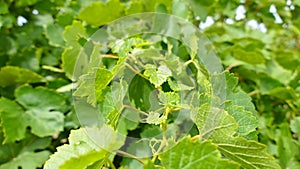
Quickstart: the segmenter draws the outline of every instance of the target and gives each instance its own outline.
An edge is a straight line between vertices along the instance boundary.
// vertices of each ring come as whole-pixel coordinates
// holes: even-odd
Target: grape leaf
[[[155,85],[155,87],[161,86],[165,81],[166,83],[167,78],[172,75],[172,73],[170,69],[167,66],[163,65],[159,66],[157,69],[155,65],[146,64],[144,74],[147,77],[149,77],[149,81],[153,84]]]
[[[262,168],[267,169],[280,169],[280,167],[276,162],[272,156],[267,153],[266,148],[264,145],[252,140],[247,140],[243,138],[233,138],[231,139],[227,139],[219,140],[217,144],[218,145],[218,149],[227,157],[241,164],[243,168],[252,169],[258,169]]]
[[[49,146],[51,142],[51,138],[47,137],[48,138],[38,138],[38,137],[31,134],[27,133],[26,138],[16,143],[10,143],[2,144],[0,147],[0,164],[7,163],[5,162],[12,164],[10,165],[14,165],[16,161],[13,159],[19,159],[20,157],[21,156],[25,156],[22,154],[26,153],[30,153],[29,154],[33,153],[38,150],[38,151],[44,149]],[[4,138],[2,131],[0,134],[0,142],[3,142]],[[46,161],[47,158],[43,160]],[[39,166],[41,164],[40,162]]]
[[[30,169],[35,169],[41,167],[42,167],[43,163],[47,160],[50,154],[50,152],[46,151],[42,151],[40,152],[26,152],[21,154],[14,159],[0,166],[0,169],[15,169],[19,168]]]
[[[86,53],[82,52],[83,48],[82,47],[79,43],[78,41],[80,38],[84,38],[88,35],[86,35],[86,31],[82,24],[78,21],[73,21],[72,25],[66,26],[64,31],[63,33],[63,37],[67,44],[67,45],[71,47],[65,49],[62,54],[62,67],[68,78],[72,79],[77,79],[80,74],[81,76],[83,70],[81,70],[81,69],[86,67],[87,63],[86,58]],[[74,70],[75,66],[76,62],[77,63],[76,68],[79,70]]]
[[[85,69],[87,64],[88,64],[85,58],[86,58],[87,55],[83,52],[82,53],[83,48],[78,44],[75,45],[75,46],[68,48],[65,49],[62,54],[62,67],[67,77],[72,80],[78,80],[79,76],[83,74],[86,70]],[[76,64],[76,68],[75,66]]]
[[[111,90],[112,94],[112,98],[114,107],[109,113],[106,117],[107,121],[107,125],[108,124],[115,128],[117,127],[117,124],[120,116],[123,109],[123,100],[127,92],[128,87],[127,82],[121,79],[120,82],[121,83],[116,83],[116,82],[112,84]]]
[[[194,109],[192,109],[192,118],[197,126],[198,130],[200,131],[199,134],[203,136],[205,138],[211,138],[215,140],[223,139],[227,137],[231,137],[235,133],[238,126],[234,118],[231,116],[225,111],[221,109],[216,107],[212,107],[209,103],[205,103]]]
[[[189,16],[189,12],[190,14],[188,7],[188,5],[184,2],[186,1],[180,0],[175,0],[173,3],[172,7],[172,11],[173,15],[181,17],[185,19],[187,19]]]
[[[157,125],[161,124],[166,120],[165,117],[166,116],[161,116],[161,114],[159,113],[150,111],[147,118],[146,117],[146,122],[149,124],[153,124]]]
[[[249,96],[243,91],[238,87],[238,79],[232,74],[228,72],[225,72],[226,80],[226,99],[232,101],[233,105],[241,106],[245,108],[245,110],[251,111],[253,115],[256,115],[256,111],[254,106],[252,102],[251,101],[251,97]]]
[[[58,47],[64,46],[64,40],[62,36],[63,32],[63,28],[60,25],[56,24],[49,24],[44,27],[46,37],[48,38],[49,42],[49,44],[53,46]]]
[[[49,160],[45,164],[44,169],[51,169],[55,168],[66,169],[72,168],[79,169],[89,166],[110,155],[110,151],[117,150],[123,145],[124,141],[124,137],[119,136],[113,129],[108,126],[104,126],[100,129],[92,128],[83,128],[76,130],[71,131],[69,138],[69,144],[57,148],[57,152],[55,154],[51,155]]]
[[[207,141],[201,142],[198,140],[193,140],[189,137],[185,137],[176,144],[176,145],[165,152],[159,155],[163,166],[167,169],[206,169],[210,168],[223,169],[230,169],[239,168],[239,164],[223,159],[222,159],[221,155],[217,149],[217,146],[212,143],[211,141]]]
[[[95,84],[95,88],[96,100],[98,101],[102,101],[104,99],[103,95],[103,91],[106,87],[111,81],[113,78],[113,74],[108,70],[103,68],[99,68],[97,71],[96,75]]]
[[[129,86],[129,94],[130,98],[133,102],[135,105],[135,107],[139,108],[144,111],[148,110],[151,107],[150,98],[151,93],[155,90],[154,86],[147,80],[143,78],[138,75],[136,75],[132,80]]]
[[[144,7],[141,1],[130,1],[130,6],[128,6],[125,10],[125,14],[128,15],[142,12],[144,11]]]
[[[64,115],[58,110],[65,104],[65,98],[57,93],[46,88],[41,87],[33,88],[29,86],[24,86],[17,89],[15,93],[16,99],[23,107],[27,109],[25,113],[28,119],[29,119],[28,124],[30,124],[32,132],[37,135],[41,137],[52,135],[57,133],[63,130]]]
[[[2,67],[0,71],[0,79],[1,79],[0,83],[0,87],[4,87],[17,84],[32,83],[37,82],[41,82],[43,78],[43,77],[27,69],[22,68],[18,67],[10,66],[4,66],[6,67]]]
[[[0,2],[0,14],[5,14],[9,12],[8,8],[8,4],[4,2]]]
[[[17,102],[23,106],[27,110],[23,110],[22,107],[15,102],[5,98],[0,98],[0,109],[1,125],[3,129],[5,136],[4,143],[23,139],[25,135],[26,127],[30,125],[32,133],[33,133],[41,137],[53,135],[58,133],[63,130],[64,121],[64,117],[62,113],[58,111],[65,102],[65,98],[55,92],[48,89],[42,87],[34,88],[27,86],[22,86],[16,90],[15,94]],[[19,125],[13,125],[17,123]]]
[[[108,70],[103,68],[94,68],[87,74],[85,74],[79,77],[79,86],[73,94],[74,96],[83,97],[87,97],[87,103],[92,104],[90,105],[96,106],[96,101],[101,101],[105,98],[104,97],[103,91],[113,78],[113,74]]]
[[[177,80],[176,81],[171,79],[172,78],[168,78],[167,80],[170,87],[173,91],[188,91],[194,89],[194,88],[195,87],[186,85],[182,82]]]
[[[106,24],[120,17],[121,15],[124,11],[124,4],[120,3],[119,0],[111,0],[104,4],[102,3],[104,2],[94,2],[82,9],[79,13],[79,18],[94,26],[100,26],[104,24]]]
[[[170,106],[179,106],[180,98],[179,94],[174,92],[166,92],[160,91],[158,95],[159,100],[163,105]]]
[[[78,44],[78,40],[82,37],[85,38],[87,36],[85,28],[82,24],[81,22],[77,21],[73,21],[72,25],[66,26],[64,31],[63,33],[63,37],[65,41],[66,41],[69,46],[76,46]]]
[[[233,49],[233,56],[237,59],[245,62],[251,64],[255,65],[258,64],[265,63],[265,59],[263,55],[260,51],[247,51],[238,46],[234,46]]]
[[[27,123],[27,119],[26,115],[21,107],[15,102],[5,98],[1,98],[0,101],[0,108],[1,126],[5,136],[5,138],[2,143],[12,142],[14,141],[23,139],[25,136],[26,128],[28,124]],[[16,126],[12,124],[14,124],[19,124]]]
[[[225,105],[225,110],[236,120],[238,124],[238,128],[236,134],[240,136],[246,136],[252,132],[255,131],[258,126],[258,120],[253,116],[251,112],[244,109],[244,107],[235,105],[234,106],[232,102],[227,102]]]

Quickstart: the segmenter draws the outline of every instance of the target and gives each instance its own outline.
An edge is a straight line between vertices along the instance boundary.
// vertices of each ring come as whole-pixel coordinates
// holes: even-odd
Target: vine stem
[[[163,138],[161,143],[159,147],[153,157],[151,161],[154,163],[156,159],[158,156],[158,155],[165,146],[167,142],[166,132],[167,128],[167,122],[168,118],[167,118],[170,111],[171,111],[167,105],[166,107],[165,114],[164,116],[166,117],[164,121],[161,125],[161,127],[163,131]]]
[[[253,91],[249,93],[248,92],[248,96],[252,96],[260,92],[257,90],[255,90]]]
[[[126,67],[127,67],[133,72],[136,74],[137,74],[147,80],[148,80],[148,78],[142,74],[137,70],[130,66],[129,64],[125,63]]]
[[[107,58],[118,59],[120,57],[113,55],[101,55],[98,57]]]
[[[194,140],[192,141],[197,140],[201,138],[201,135],[196,135],[192,137],[191,140]]]
[[[135,111],[143,115],[148,116],[148,114],[142,111],[128,105],[123,105],[124,108],[127,108]]]
[[[116,168],[112,161],[108,159],[105,160],[108,161],[109,165],[110,165],[111,169],[116,169]]]
[[[136,160],[142,164],[144,164],[144,162],[140,159],[137,157],[133,155],[128,153],[121,150],[116,150],[115,152],[122,155],[132,158]]]

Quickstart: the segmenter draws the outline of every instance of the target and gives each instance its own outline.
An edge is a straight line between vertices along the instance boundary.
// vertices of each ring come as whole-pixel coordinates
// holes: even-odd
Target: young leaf
[[[149,124],[153,124],[158,125],[162,123],[165,119],[165,116],[159,117],[162,115],[158,114],[160,113],[154,112],[151,111],[146,119],[146,122]]]
[[[79,82],[79,86],[75,92],[73,94],[74,96],[83,97],[87,97],[87,103],[92,104],[90,105],[96,106],[96,102],[98,101],[102,101],[104,98],[103,91],[110,82],[111,81],[113,77],[112,73],[108,70],[103,68],[94,68],[87,74],[85,74],[81,76]]]
[[[70,144],[58,147],[56,154],[51,155],[50,159],[46,162],[44,168],[47,169],[59,168],[60,169],[70,169],[68,168],[80,169],[85,168],[109,156],[111,151],[119,149],[123,144],[125,140],[116,133],[113,129],[107,126],[103,126],[103,127],[99,129],[93,128],[82,128],[77,130],[73,130],[69,136],[69,140]]]
[[[163,65],[159,66],[157,69],[155,65],[146,64],[145,69],[144,75],[147,77],[149,77],[149,81],[153,84],[154,84],[156,88],[159,86],[161,86],[165,81],[166,83],[167,78],[172,75],[172,73],[170,69],[167,66]]]
[[[178,93],[172,92],[166,92],[160,91],[158,95],[159,100],[163,105],[172,106],[178,106],[180,101],[180,97]]]

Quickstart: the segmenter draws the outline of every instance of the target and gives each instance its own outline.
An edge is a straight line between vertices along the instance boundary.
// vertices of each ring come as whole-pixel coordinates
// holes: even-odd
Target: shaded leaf
[[[2,87],[4,87],[12,85],[28,83],[41,82],[43,77],[34,72],[30,71],[30,70],[18,67],[10,66],[4,66],[6,67],[2,67],[0,71],[0,80],[1,78],[0,85]]]

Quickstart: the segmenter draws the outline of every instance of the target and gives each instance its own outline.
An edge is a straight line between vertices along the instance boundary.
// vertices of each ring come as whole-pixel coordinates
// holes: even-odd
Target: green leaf
[[[140,114],[134,111],[129,109],[124,109],[126,110],[123,110],[118,122],[118,126],[117,127],[119,132],[127,134],[127,130],[133,130],[137,128],[139,124],[140,120]]]
[[[153,162],[151,160],[147,160],[144,164],[143,168],[146,169],[156,169]]]
[[[179,106],[180,98],[179,94],[174,92],[166,92],[160,91],[158,95],[159,100],[163,105],[172,106]]]
[[[153,124],[158,125],[163,123],[166,119],[165,119],[166,117],[162,115],[162,117],[160,113],[154,112],[150,111],[152,112],[149,112],[147,119],[146,117],[146,122],[149,124]]]
[[[274,89],[269,92],[269,93],[270,96],[274,96],[280,99],[285,100],[292,100],[297,99],[297,95],[295,90],[293,88],[287,87],[278,87]]]
[[[186,5],[185,1],[181,0],[175,0],[172,5],[172,11],[173,15],[181,17],[185,19],[188,19],[190,11],[189,13],[189,10],[187,4]]]
[[[250,134],[254,131],[256,131],[256,129],[258,126],[258,120],[252,114],[252,112],[245,110],[244,107],[231,104],[233,103],[231,102],[227,102],[225,106],[225,110],[236,120],[238,124],[238,128],[236,134],[240,136],[246,136]]]
[[[146,12],[157,12],[157,8],[160,6],[166,6],[164,7],[169,8],[172,6],[172,1],[166,0],[153,0],[151,1],[143,1],[145,7]],[[169,10],[171,9],[167,9]]]
[[[238,169],[239,167],[238,163],[231,162],[227,160],[222,159],[221,155],[217,149],[217,146],[209,141],[200,142],[199,140],[193,140],[189,137],[185,137],[176,144],[176,145],[165,152],[159,155],[163,166],[167,169],[206,169],[210,168],[223,169],[234,169],[234,168]]]
[[[100,26],[108,23],[114,20],[119,18],[124,11],[124,4],[120,3],[119,0],[111,0],[104,4],[102,3],[104,2],[94,2],[82,9],[79,13],[79,18],[94,26]]]
[[[24,86],[17,89],[15,93],[16,99],[26,110],[25,114],[29,120],[27,124],[31,126],[31,132],[41,137],[47,136],[51,135],[56,134],[63,130],[64,116],[59,110],[65,103],[65,98],[57,93],[46,88],[41,87],[33,88],[29,86]]]
[[[151,108],[150,97],[152,93],[155,89],[153,85],[147,80],[143,78],[138,75],[136,75],[132,80],[129,86],[129,96],[135,105],[135,107],[139,108],[144,111],[145,111]]]
[[[166,66],[162,65],[157,68],[155,67],[157,66],[153,65],[147,64],[145,67],[144,75],[147,77],[149,77],[149,81],[153,84],[154,84],[156,88],[160,86],[165,82],[166,82],[167,78],[172,75],[172,73],[170,69]]]
[[[39,75],[34,72],[30,71],[30,70],[18,67],[10,66],[4,66],[6,67],[2,67],[0,71],[0,79],[2,79],[0,82],[0,86],[3,87],[5,87],[18,84],[30,83],[41,82],[42,80],[42,76]]]
[[[66,41],[68,45],[72,46],[76,46],[77,43],[78,45],[78,41],[81,37],[85,37],[87,36],[85,28],[82,24],[81,22],[77,21],[73,21],[72,25],[66,26],[64,31],[63,33],[63,37],[65,41]]]
[[[106,87],[111,81],[113,78],[113,74],[108,70],[103,68],[99,68],[97,71],[96,75],[95,84],[95,90],[96,100],[98,101],[102,101],[104,99],[103,96],[103,91]],[[125,86],[123,89],[124,90]]]
[[[291,122],[291,123],[290,127],[292,132],[296,133],[298,136],[298,143],[300,143],[300,136],[299,138],[300,132],[300,117],[295,117]]]
[[[238,138],[226,139],[224,138],[223,140],[219,140],[217,144],[218,145],[218,149],[227,157],[239,163],[243,168],[252,169],[258,169],[262,168],[267,169],[280,169],[280,167],[276,162],[272,156],[267,153],[266,148],[264,145],[259,143],[255,141],[247,140],[243,138]]]
[[[114,109],[110,111],[108,115],[106,116],[107,122],[107,124],[111,125],[114,128],[118,127],[117,126],[118,121],[120,116],[123,109],[123,100],[125,96],[127,93],[128,86],[126,82],[121,79],[119,83],[114,82],[112,85],[112,90],[111,88],[113,104]]]
[[[128,6],[125,10],[125,14],[128,15],[138,13],[145,11],[144,10],[143,2],[142,1],[138,1],[138,0],[136,1],[130,1],[130,6]]]
[[[60,169],[70,169],[68,168],[81,169],[87,167],[100,160],[106,158],[110,155],[109,151],[117,150],[123,145],[124,141],[124,137],[119,136],[113,129],[107,126],[103,126],[103,127],[99,129],[93,128],[83,128],[76,130],[71,131],[69,138],[69,144],[58,147],[57,152],[51,156],[49,160],[45,164],[44,169],[51,169],[55,168]]]
[[[277,137],[276,138],[277,152],[280,156],[278,157],[279,161],[279,165],[280,164],[282,168],[293,168],[292,166],[296,163],[298,163],[299,166],[299,163],[295,158],[299,152],[298,145],[294,141],[290,131],[290,127],[288,123],[281,123],[279,127],[281,128],[276,132]]]
[[[26,114],[24,114],[24,110],[15,102],[5,98],[1,98],[0,101],[0,108],[1,126],[5,136],[5,138],[2,143],[12,142],[14,141],[23,139],[25,136],[26,128],[28,124]],[[13,125],[15,124],[19,124],[17,126]]]
[[[189,0],[189,1],[191,8],[192,11],[194,15],[194,17],[198,17],[197,16],[201,18],[201,20],[205,21],[206,18],[208,13],[208,9],[206,9],[206,7],[201,4],[202,1],[193,0]],[[209,3],[208,1],[208,4],[212,2],[214,1],[210,1]]]
[[[299,66],[300,62],[300,61],[296,53],[280,51],[278,51],[278,53],[277,51],[275,55],[276,59],[275,57],[276,60],[283,68],[292,70],[292,71],[296,69]]]
[[[38,151],[37,152],[46,148],[50,145],[51,141],[51,138],[47,137],[48,138],[38,138],[38,137],[28,133],[26,134],[26,138],[18,142],[9,143],[3,144],[0,146],[0,164],[2,164],[10,161],[12,162],[17,158],[23,154],[26,153],[32,153],[36,151]],[[3,134],[4,133],[0,132],[0,142],[3,142],[4,139]]]
[[[38,0],[21,0],[16,2],[16,6],[21,7],[32,5],[38,2]]]
[[[5,134],[5,138],[4,143],[23,139],[25,135],[26,127],[29,126],[31,127],[31,132],[41,137],[53,135],[58,133],[63,130],[64,122],[64,116],[59,110],[65,103],[65,98],[55,92],[45,88],[41,87],[35,88],[35,89],[29,86],[22,86],[16,90],[15,94],[17,102],[23,106],[27,110],[23,110],[22,107],[15,102],[5,98],[0,98],[1,125]]]
[[[86,70],[86,65],[88,64],[86,60],[85,59],[86,55],[84,52],[80,52],[84,49],[79,45],[78,44],[73,47],[68,48],[63,51],[62,56],[62,67],[67,77],[72,80],[77,80],[81,74],[82,75]],[[75,66],[76,64],[76,68]]]
[[[245,107],[245,110],[252,112],[253,115],[256,115],[256,111],[254,106],[252,102],[251,101],[251,97],[246,93],[238,87],[238,78],[234,77],[234,74],[232,74],[228,72],[225,73],[226,77],[226,99],[232,101],[233,105]]]
[[[264,63],[265,63],[265,59],[263,54],[261,52],[257,51],[249,51],[245,50],[240,47],[233,47],[233,56],[237,59],[253,65]]]
[[[170,78],[167,79],[169,85],[172,90],[176,92],[177,91],[188,91],[194,89],[194,88],[193,86],[189,86],[180,81],[174,80],[173,80]]]
[[[99,101],[99,102],[103,100],[104,98],[103,91],[107,86],[113,78],[113,74],[108,70],[103,68],[94,68],[87,74],[85,74],[79,77],[79,86],[73,94],[74,96],[83,97],[87,97],[87,103],[92,104],[90,105],[96,106],[96,102]]]
[[[9,8],[8,4],[2,1],[1,3],[0,1],[0,14],[5,14],[9,12],[8,6]],[[1,26],[0,25],[0,27],[1,27]]]
[[[8,162],[0,166],[0,169],[15,169],[20,168],[29,169],[33,169],[40,168],[48,158],[50,154],[50,152],[46,151],[43,151],[39,152],[27,152],[23,153],[11,161]]]
[[[221,109],[216,107],[212,107],[209,103],[205,103],[195,109],[192,109],[192,118],[194,121],[199,131],[199,134],[205,138],[212,138],[214,142],[215,141],[224,139],[232,136],[234,135],[238,126],[234,118],[231,116],[225,111]]]
[[[45,34],[49,41],[49,44],[53,46],[58,47],[64,46],[64,40],[62,36],[63,32],[64,31],[62,27],[57,24],[49,24],[44,27],[45,30]]]

